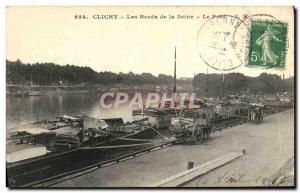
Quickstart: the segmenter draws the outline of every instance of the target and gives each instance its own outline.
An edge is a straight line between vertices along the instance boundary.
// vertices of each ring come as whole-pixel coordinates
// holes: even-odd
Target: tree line
[[[95,71],[89,67],[81,67],[73,65],[67,65],[63,66],[52,63],[43,63],[27,64],[23,63],[19,60],[15,61],[6,60],[6,76],[7,84],[26,85],[48,85],[46,86],[55,85],[89,85],[117,85],[115,84],[136,86],[146,84],[156,86],[164,86],[172,89],[173,83],[173,77],[169,75],[159,74],[157,77],[149,73],[136,74],[132,72],[127,73],[100,72]],[[221,95],[224,88],[226,94],[245,92],[258,93],[267,93],[282,92],[286,91],[293,92],[293,78],[284,79],[278,75],[263,73],[256,77],[249,77],[239,73],[230,73],[224,75],[224,83],[222,74],[205,74],[201,73],[192,78],[177,79],[178,87],[193,89],[199,92],[205,93],[212,96]]]
[[[61,84],[68,85],[75,85],[82,84],[80,85],[101,84],[105,84],[109,83],[114,84],[118,83],[127,84],[160,84],[162,83],[167,84],[172,83],[173,80],[172,76],[161,74],[155,76],[149,73],[136,74],[131,72],[127,73],[123,73],[103,72],[96,72],[89,67],[81,67],[73,65],[67,65],[63,66],[52,63],[46,63],[24,64],[20,60],[14,61],[10,61],[6,60],[6,67],[7,83],[10,84],[28,85],[32,84],[39,85],[57,85]]]
[[[195,76],[193,83],[195,89],[199,92],[205,94],[209,96],[222,96],[224,88],[224,95],[239,93],[248,93],[257,94],[261,93],[268,94],[272,94],[282,92],[287,92],[291,93],[294,92],[294,77],[284,78],[274,74],[261,73],[258,77],[252,77],[246,76],[240,73],[232,73],[224,74],[224,79],[222,74],[209,74],[209,75],[201,73]]]

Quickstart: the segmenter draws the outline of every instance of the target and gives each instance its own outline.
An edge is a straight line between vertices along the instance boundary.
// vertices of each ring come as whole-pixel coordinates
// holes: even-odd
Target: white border
[[[83,5],[87,6],[100,5],[104,6],[113,5],[162,5],[170,5],[168,6],[185,5],[203,6],[212,5],[216,6],[219,5],[267,5],[274,6],[293,5],[298,9],[297,16],[297,20],[296,27],[299,26],[299,19],[298,15],[300,7],[300,0],[291,0],[287,1],[281,0],[256,0],[249,2],[250,1],[232,0],[225,1],[219,0],[210,1],[204,0],[205,1],[187,0],[153,0],[149,1],[143,0],[138,1],[130,0],[105,0],[103,1],[91,0],[27,0],[0,0],[0,13],[2,17],[0,19],[0,37],[2,41],[2,45],[0,49],[1,62],[0,69],[1,74],[0,79],[1,104],[0,113],[0,123],[2,131],[0,137],[0,159],[1,157],[0,166],[1,170],[0,171],[0,186],[1,192],[6,192],[11,191],[6,188],[5,179],[6,179],[5,168],[5,155],[6,133],[6,127],[5,123],[6,119],[6,108],[5,75],[5,66],[6,54],[5,50],[6,44],[5,32],[6,34],[5,21],[5,7],[12,5],[40,5],[44,6],[51,5]],[[42,192],[45,190],[25,190],[26,191]],[[134,190],[140,192],[147,192],[152,190]],[[258,190],[256,191],[263,192],[268,192],[273,190]],[[84,191],[86,190],[63,190],[65,191]],[[117,190],[96,190],[99,191],[119,191]],[[239,192],[246,191],[252,191],[250,190],[235,190]],[[300,116],[298,112],[296,120],[299,120]],[[297,89],[299,92],[299,83],[297,83]],[[55,192],[59,192],[64,191],[62,190],[55,190]],[[297,30],[297,37],[299,37],[299,30]],[[299,66],[297,69],[297,73],[299,76]],[[298,49],[296,54],[300,56]],[[297,138],[299,141],[299,130]],[[24,190],[13,190],[20,192]],[[214,190],[210,192],[217,192],[217,190]],[[286,192],[289,190],[284,190],[281,192]],[[299,180],[299,174],[297,170],[298,178]],[[224,191],[232,191],[232,189]],[[297,163],[298,168],[299,168],[299,163]],[[189,190],[184,190],[185,193]],[[298,41],[296,46],[298,47]],[[124,190],[127,192],[128,190]]]

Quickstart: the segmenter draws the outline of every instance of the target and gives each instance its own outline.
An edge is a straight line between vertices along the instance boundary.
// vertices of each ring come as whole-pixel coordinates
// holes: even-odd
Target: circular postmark
[[[235,42],[240,41],[238,37],[245,36],[245,40],[241,42],[240,51],[243,51],[242,59],[247,67],[257,67],[272,68],[276,67],[283,68],[285,67],[285,58],[288,45],[287,28],[287,23],[281,22],[275,17],[271,15],[265,14],[254,14],[246,17],[237,24],[233,36],[233,41]]]
[[[197,46],[199,55],[206,64],[214,69],[224,71],[229,71],[239,67],[244,64],[244,51],[246,45],[242,43],[245,42],[246,35],[242,33],[236,33],[237,25],[240,28],[245,28],[244,30],[247,30],[243,24],[241,20],[237,17],[229,15],[219,15],[221,16],[216,16],[210,19],[206,20],[200,28],[198,32],[197,39]]]

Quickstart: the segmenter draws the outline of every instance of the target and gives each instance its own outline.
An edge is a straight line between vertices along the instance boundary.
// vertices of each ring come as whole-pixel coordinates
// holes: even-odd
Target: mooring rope
[[[122,145],[108,146],[92,147],[81,147],[77,149],[106,149],[119,148],[130,147],[139,146],[148,145],[152,145],[158,143],[162,143],[160,142],[153,142],[149,143],[144,143],[136,144]]]
[[[152,129],[160,135],[165,139],[168,141],[169,141],[169,138],[168,138],[155,129],[154,130],[153,126],[149,127]]]
[[[133,141],[138,141],[153,142],[166,142],[164,141],[158,140],[144,139],[140,139],[128,138],[120,137],[122,138],[118,138],[122,140]]]

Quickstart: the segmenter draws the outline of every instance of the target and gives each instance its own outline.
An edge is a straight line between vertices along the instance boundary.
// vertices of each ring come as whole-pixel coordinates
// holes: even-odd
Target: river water
[[[54,94],[39,96],[23,96],[19,97],[7,95],[6,100],[6,124],[8,129],[40,120],[48,118],[54,118],[55,116],[72,115],[84,114],[92,117],[105,119],[106,118],[123,118],[124,122],[131,121],[133,120],[132,113],[132,109],[126,104],[116,109],[104,109],[100,107],[99,102],[99,97],[97,93],[65,93],[60,95]]]

